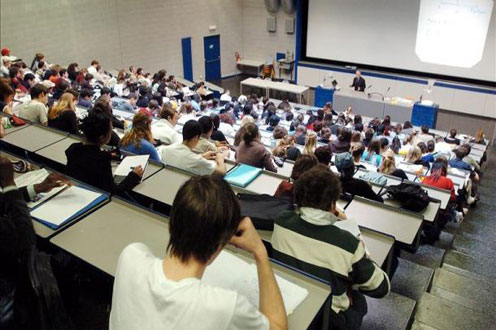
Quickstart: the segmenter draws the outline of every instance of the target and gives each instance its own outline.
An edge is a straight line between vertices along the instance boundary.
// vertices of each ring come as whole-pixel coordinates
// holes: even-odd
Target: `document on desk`
[[[30,171],[14,179],[16,186],[21,187],[31,185],[38,184],[44,181],[48,177],[49,173],[46,169],[38,169],[40,170]],[[35,200],[28,203],[27,202],[27,206],[32,209],[41,203],[55,195],[66,188],[66,186],[59,187],[53,188],[50,192],[42,193],[37,194]]]
[[[127,176],[130,172],[134,170],[134,168],[140,166],[145,170],[148,163],[149,155],[140,155],[136,156],[126,156],[121,162],[116,169],[114,173],[114,176],[123,176],[123,177]]]
[[[213,286],[227,289],[234,290],[246,297],[251,304],[258,308],[259,306],[259,291],[258,276],[256,266],[241,259],[226,251],[222,251],[212,264],[208,266],[202,278],[202,282]],[[276,280],[279,286],[282,295],[287,315],[291,314],[308,295],[307,290],[277,275]]]
[[[76,186],[71,186],[52,198],[48,200],[36,208],[31,212],[31,216],[51,228],[56,229],[64,223],[77,217],[106,199],[108,199],[106,195],[84,188]]]

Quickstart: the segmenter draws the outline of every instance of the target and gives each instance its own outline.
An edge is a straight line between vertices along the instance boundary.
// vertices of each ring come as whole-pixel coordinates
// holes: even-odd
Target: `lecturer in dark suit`
[[[363,92],[365,90],[366,86],[365,80],[361,77],[361,72],[357,70],[354,77],[352,85],[349,87],[353,87],[355,91],[361,91]]]

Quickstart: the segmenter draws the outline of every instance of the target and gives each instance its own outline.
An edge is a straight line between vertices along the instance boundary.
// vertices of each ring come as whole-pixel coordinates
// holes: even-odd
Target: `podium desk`
[[[346,209],[347,216],[356,220],[360,227],[364,227],[382,233],[392,236],[397,241],[414,247],[418,247],[423,217],[416,213],[411,212],[359,197],[355,196]]]
[[[3,142],[23,149],[29,152],[34,152],[52,144],[67,138],[68,134],[63,132],[33,124],[26,127],[22,129],[17,130],[5,136],[2,140]]]
[[[168,219],[146,210],[118,199],[113,199],[112,201],[50,240],[52,243],[78,257],[110,275],[115,276],[118,259],[123,249],[128,245],[134,242],[144,242],[157,257],[161,258],[165,256],[167,244],[169,240]],[[306,329],[311,323],[328,299],[330,292],[330,286],[325,284],[273,262],[272,266],[276,274],[308,290],[308,295],[305,299],[288,318],[289,329]],[[250,263],[254,263],[253,256],[226,246],[226,251]]]

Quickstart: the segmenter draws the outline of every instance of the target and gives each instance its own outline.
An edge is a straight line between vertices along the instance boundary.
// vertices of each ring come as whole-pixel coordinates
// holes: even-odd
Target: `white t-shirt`
[[[152,135],[155,139],[159,140],[165,145],[169,145],[182,142],[182,136],[176,131],[174,127],[170,122],[165,119],[161,119],[151,127]]]
[[[184,114],[178,119],[178,123],[182,125],[184,125],[187,121],[192,120],[197,120],[196,114],[192,113],[188,114]]]
[[[149,330],[160,329],[210,329],[214,330],[231,329],[269,329],[269,323],[266,317],[245,298],[236,292],[203,284],[196,278],[188,278],[177,282],[167,279],[163,270],[162,260],[154,256],[147,246],[142,243],[133,243],[126,247],[120,256],[117,267],[113,290],[112,308],[110,316],[110,330],[118,330],[145,329]]]
[[[219,124],[219,131],[220,131],[227,137],[234,137],[236,132],[235,131],[233,127],[229,124],[221,122]]]
[[[182,143],[177,143],[172,145],[163,147],[159,152],[163,163],[192,173],[198,175],[211,175],[215,171],[216,165],[215,161],[206,159],[200,154],[195,153],[187,146]]]

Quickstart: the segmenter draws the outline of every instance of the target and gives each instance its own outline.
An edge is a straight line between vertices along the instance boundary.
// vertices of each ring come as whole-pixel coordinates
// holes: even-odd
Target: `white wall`
[[[235,74],[234,51],[242,49],[242,0],[144,0],[140,1],[122,0],[47,0],[43,1],[21,0],[1,0],[0,23],[0,39],[2,47],[6,46],[10,48],[13,54],[24,59],[28,66],[36,52],[44,53],[48,61],[65,65],[75,61],[82,66],[88,66],[92,59],[98,59],[105,68],[112,69],[127,68],[130,64],[140,66],[151,73],[165,67],[170,73],[182,75],[182,59],[181,38],[192,37],[193,72],[195,78],[204,77],[204,64],[203,37],[220,33],[222,75]],[[209,31],[209,25],[216,25],[216,31]]]

